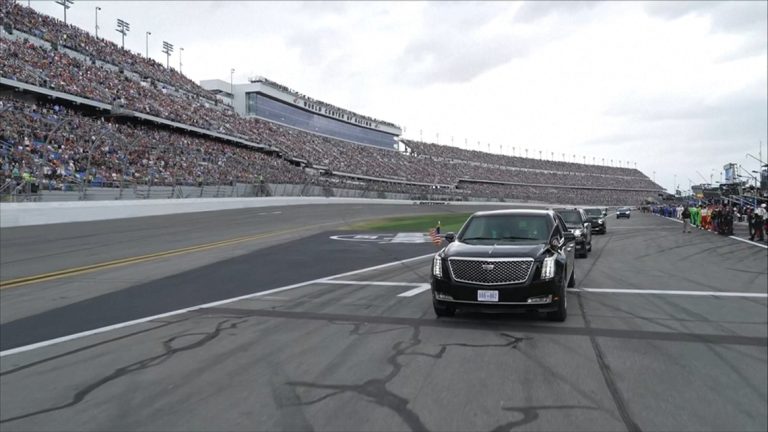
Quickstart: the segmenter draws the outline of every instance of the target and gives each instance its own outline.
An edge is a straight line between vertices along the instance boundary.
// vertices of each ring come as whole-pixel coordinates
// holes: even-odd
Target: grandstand
[[[405,140],[406,152],[397,151],[388,143],[401,132],[396,125],[354,113],[311,98],[263,77],[231,89],[232,104],[221,97],[230,86],[208,81],[201,86],[161,64],[17,3],[3,1],[0,37],[0,138],[2,163],[0,191],[16,190],[25,183],[42,183],[42,190],[130,185],[195,186],[218,184],[266,184],[258,193],[320,193],[333,196],[355,190],[364,196],[480,200],[521,200],[609,205],[633,204],[657,195],[662,188],[636,169],[520,158]],[[291,183],[299,188],[271,187]]]
[[[402,132],[400,128],[391,123],[361,115],[309,97],[263,77],[254,77],[246,84],[227,83],[221,80],[203,80],[201,86],[216,95],[221,95],[223,100],[229,100],[235,111],[242,116],[252,116],[317,134],[361,144],[376,146],[393,151],[396,145],[396,139]]]

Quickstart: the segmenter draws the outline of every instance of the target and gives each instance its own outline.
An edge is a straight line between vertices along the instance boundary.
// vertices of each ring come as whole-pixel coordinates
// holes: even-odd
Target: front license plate
[[[478,301],[489,301],[498,302],[499,298],[498,291],[494,290],[478,290],[477,294],[478,296]]]

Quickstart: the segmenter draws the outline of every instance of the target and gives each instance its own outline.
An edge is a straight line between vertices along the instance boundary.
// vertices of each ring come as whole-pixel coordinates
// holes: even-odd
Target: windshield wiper
[[[462,238],[461,241],[472,240],[498,240],[497,238],[493,237],[464,237],[466,238]]]

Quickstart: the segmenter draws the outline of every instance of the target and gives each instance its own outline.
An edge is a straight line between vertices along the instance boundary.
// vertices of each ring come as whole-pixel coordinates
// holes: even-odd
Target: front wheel
[[[436,300],[433,300],[433,305],[434,311],[437,317],[451,317],[455,315],[455,307],[450,305],[445,304]]]
[[[547,312],[547,319],[551,321],[560,322],[564,322],[567,317],[567,303],[566,290],[564,286],[560,293],[560,300],[558,303],[558,307],[555,311]]]
[[[572,288],[575,287],[575,271],[572,271],[571,275],[568,281],[567,286],[568,288]]]

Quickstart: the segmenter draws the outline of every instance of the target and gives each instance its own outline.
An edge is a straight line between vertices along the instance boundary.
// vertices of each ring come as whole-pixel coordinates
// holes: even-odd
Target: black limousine
[[[568,230],[564,221],[556,212],[549,210],[501,210],[475,213],[465,223],[458,234],[448,233],[445,237],[449,244],[435,255],[432,264],[431,288],[435,313],[438,317],[454,315],[457,309],[487,310],[533,310],[546,312],[549,319],[555,321],[565,321],[567,314],[566,286],[574,286],[574,251],[575,235]]]

